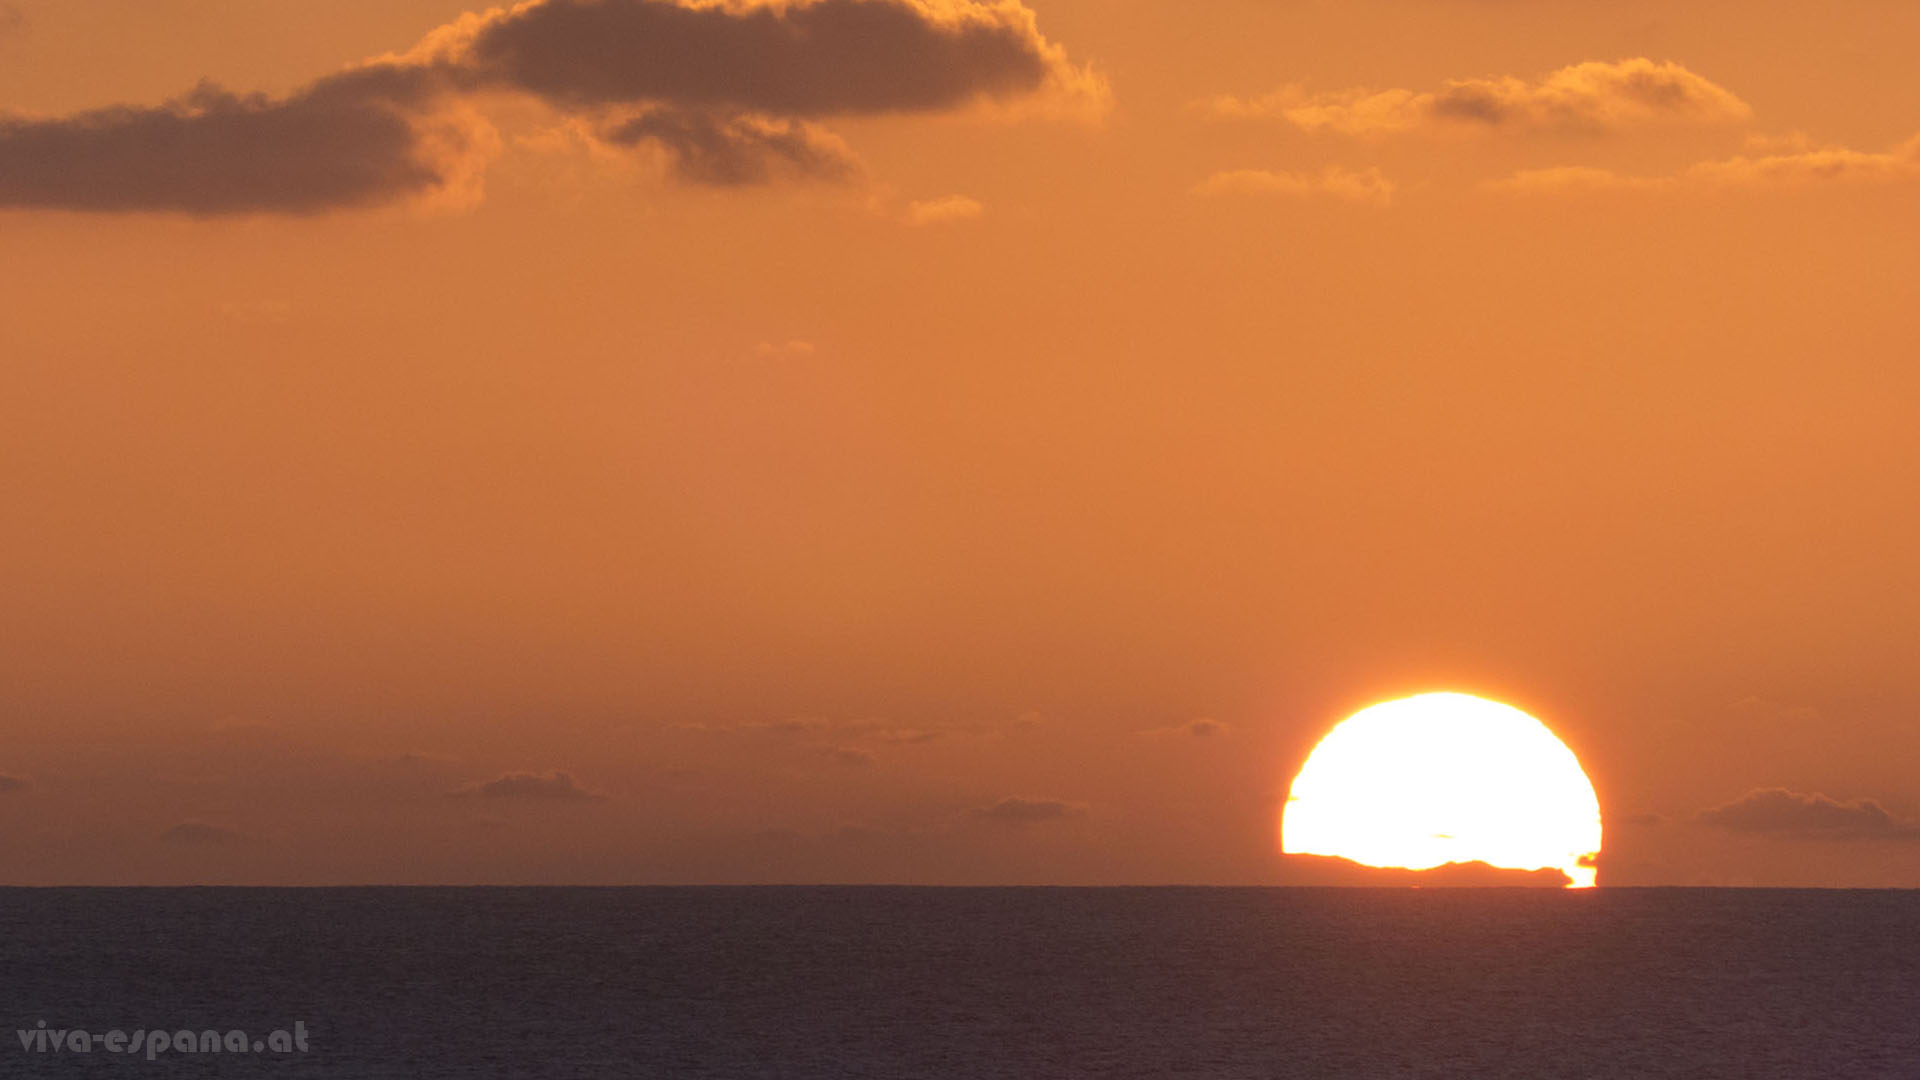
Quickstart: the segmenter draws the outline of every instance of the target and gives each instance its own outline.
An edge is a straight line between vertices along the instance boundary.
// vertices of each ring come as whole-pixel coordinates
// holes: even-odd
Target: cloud
[[[0,206],[110,212],[174,211],[200,215],[264,212],[299,214],[464,192],[496,145],[490,126],[464,111],[437,108],[434,84],[420,72],[390,67],[368,67],[319,81],[285,98],[236,94],[207,81],[181,97],[155,107],[117,106],[51,119],[0,116]]]
[[[25,33],[29,24],[24,14],[15,4],[0,2],[0,40]]]
[[[1059,820],[1085,815],[1087,809],[1084,805],[1056,800],[1032,800],[1009,796],[990,806],[977,808],[969,812],[976,818],[1019,825]]]
[[[1199,718],[1165,727],[1143,730],[1140,734],[1148,736],[1158,736],[1181,735],[1204,738],[1212,738],[1225,735],[1231,731],[1231,727],[1223,722],[1210,718]]]
[[[492,780],[473,784],[450,793],[451,797],[550,801],[600,800],[606,797],[581,787],[569,773],[561,771],[551,771],[544,773],[509,773]]]
[[[898,745],[931,743],[967,729],[954,727],[926,728],[899,726],[885,719],[834,720],[820,717],[797,717],[771,722],[749,722],[731,726],[681,725],[686,729],[722,732],[754,733],[781,736],[829,736],[844,743],[863,741]],[[785,349],[769,345],[757,351],[759,355],[776,356],[791,351],[803,342],[790,342]],[[804,350],[811,353],[811,345]]]
[[[885,728],[871,731],[868,736],[883,743],[900,744],[924,744],[939,740],[943,735],[941,731],[909,728]]]
[[[621,147],[651,142],[668,153],[675,176],[688,183],[721,186],[763,184],[778,179],[844,181],[858,174],[859,163],[841,138],[803,121],[754,115],[723,115],[694,110],[655,109],[621,121],[601,134],[604,142]]]
[[[823,748],[822,752],[837,764],[853,767],[866,767],[874,764],[877,758],[872,752],[858,747],[840,746],[836,747]]]
[[[188,848],[207,849],[230,848],[252,843],[254,839],[234,829],[199,822],[190,821],[177,824],[163,831],[160,835],[161,842],[171,845]]]
[[[1605,169],[1585,166],[1557,166],[1541,169],[1521,170],[1506,178],[1487,184],[1491,189],[1525,194],[1607,190],[1645,190],[1668,186],[1672,181],[1666,178],[1648,178],[1625,176]]]
[[[1920,179],[1920,135],[1883,152],[1863,152],[1841,147],[1808,148],[1698,163],[1675,175],[1650,177],[1625,175],[1604,169],[1581,166],[1563,166],[1518,172],[1489,186],[1496,189],[1522,193],[1557,193],[1585,190],[1652,190],[1804,187],[1831,183],[1882,184]]]
[[[1700,822],[1737,832],[1756,834],[1781,834],[1807,839],[1844,840],[1881,839],[1920,841],[1920,824],[1899,820],[1873,799],[1842,802],[1818,793],[1798,793],[1782,788],[1757,789],[1729,803],[1700,812]]]
[[[1395,185],[1375,168],[1359,171],[1330,166],[1317,174],[1268,171],[1249,169],[1218,172],[1194,187],[1191,194],[1207,197],[1230,195],[1274,195],[1294,198],[1324,196],[1352,202],[1383,206],[1391,204]]]
[[[909,224],[917,226],[948,224],[981,218],[986,208],[975,199],[961,195],[951,195],[939,198],[909,203],[906,210],[906,220]]]
[[[680,106],[803,117],[954,109],[981,100],[1014,98],[1053,87],[1073,93],[1099,92],[1098,78],[1069,65],[1062,50],[1040,35],[1034,13],[1017,0],[817,0],[811,3],[697,3],[666,0],[539,0],[457,22],[432,40],[432,51],[451,57],[474,80],[527,92],[575,108],[669,102]]]
[[[1725,124],[1749,119],[1752,109],[1729,91],[1675,63],[1636,58],[1610,62],[1591,61],[1562,68],[1533,83],[1512,76],[1449,80],[1435,91],[1350,89],[1313,94],[1295,85],[1255,99],[1221,96],[1205,104],[1218,116],[1275,117],[1306,131],[1366,135],[1472,130],[1524,133],[1600,133],[1664,124]]]
[[[529,96],[584,123],[596,142],[608,148],[653,147],[667,155],[673,175],[687,183],[734,186],[789,180],[850,180],[859,174],[857,158],[839,138],[810,122],[826,116],[925,113],[1044,98],[1104,102],[1106,84],[1040,35],[1034,14],[1018,0],[820,0],[806,3],[681,0],[534,0],[457,19],[431,33],[418,47],[321,79],[283,98],[236,94],[209,82],[158,106],[122,105],[49,119],[0,114],[0,207],[193,214],[312,213],[422,199],[460,206],[478,201],[483,170],[503,142],[478,109],[493,94]]]
[[[765,731],[783,734],[800,734],[822,730],[828,727],[830,723],[827,719],[820,717],[791,717],[775,721],[752,723],[740,725],[740,730],[757,731]],[[788,351],[806,353],[812,351],[812,347],[803,342],[788,342]],[[792,349],[794,345],[806,346],[801,349]]]
[[[1834,147],[1749,157],[1745,156],[1695,165],[1686,171],[1683,178],[1692,183],[1722,186],[1795,186],[1834,182],[1882,183],[1920,178],[1920,137],[1914,137],[1886,152],[1874,153]]]
[[[6,775],[0,775],[0,794],[4,794],[19,791],[28,786],[26,781],[20,778]]]

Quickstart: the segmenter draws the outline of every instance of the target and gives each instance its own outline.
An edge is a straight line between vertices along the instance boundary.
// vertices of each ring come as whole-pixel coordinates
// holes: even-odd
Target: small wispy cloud
[[[450,797],[496,800],[567,801],[601,800],[606,796],[587,790],[567,771],[550,771],[541,773],[529,772],[508,773],[494,779],[469,785],[450,793]]]
[[[910,225],[921,226],[948,224],[977,219],[985,214],[985,206],[978,201],[965,195],[952,195],[940,198],[910,202],[906,208],[905,219]]]
[[[1331,165],[1317,173],[1281,172],[1253,169],[1232,170],[1215,173],[1191,189],[1192,194],[1204,197],[1239,195],[1288,197],[1292,198],[1325,197],[1355,203],[1386,206],[1392,203],[1395,185],[1376,168],[1353,170]]]
[[[1207,717],[1203,717],[1167,726],[1145,730],[1139,733],[1145,736],[1172,736],[1179,735],[1202,738],[1213,738],[1225,735],[1231,731],[1231,727],[1222,721]]]
[[[903,744],[923,744],[940,740],[943,736],[942,731],[910,728],[884,728],[869,732],[866,736],[882,743]]]
[[[1034,824],[1083,816],[1089,810],[1084,804],[1048,799],[1033,799],[1007,797],[989,806],[973,809],[970,813],[974,818],[1016,825]]]
[[[1511,76],[1453,79],[1432,90],[1355,88],[1315,93],[1296,85],[1250,99],[1222,95],[1203,103],[1216,116],[1278,119],[1306,131],[1366,135],[1463,131],[1598,134],[1654,125],[1734,123],[1751,117],[1751,108],[1731,92],[1677,64],[1640,57],[1611,62],[1591,61],[1568,66],[1532,81]]]
[[[1589,166],[1562,166],[1522,171],[1488,185],[1494,189],[1522,193],[1553,193],[1579,191],[1653,191],[1670,190],[1802,188],[1828,184],[1885,184],[1920,180],[1920,136],[1915,137],[1882,152],[1865,152],[1837,146],[1811,147],[1796,139],[1802,148],[1698,163],[1678,173],[1664,176],[1635,176]]]
[[[867,767],[873,765],[877,759],[873,752],[859,747],[847,746],[822,747],[820,751],[836,764],[852,767]]]

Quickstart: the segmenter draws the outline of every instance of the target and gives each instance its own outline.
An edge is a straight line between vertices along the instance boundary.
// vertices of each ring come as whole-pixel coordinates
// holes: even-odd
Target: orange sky
[[[0,4],[0,598],[0,882],[1285,882],[1274,822],[1290,776],[1331,723],[1374,700],[1442,687],[1493,696],[1539,715],[1582,757],[1608,820],[1601,883],[1920,885],[1918,464],[1919,92],[1908,53],[1920,13],[1911,3],[1251,2],[828,0],[779,12],[621,0],[614,22],[575,21],[589,0],[552,0],[462,24],[458,0],[13,0]]]

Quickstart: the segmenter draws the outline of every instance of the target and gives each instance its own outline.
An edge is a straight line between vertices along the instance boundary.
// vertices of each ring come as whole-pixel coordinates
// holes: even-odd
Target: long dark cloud
[[[1898,819],[1872,798],[1844,802],[1819,793],[1798,793],[1780,787],[1754,790],[1729,803],[1703,811],[1698,816],[1703,823],[1742,833],[1791,835],[1799,838],[1842,840],[1877,839],[1920,841],[1920,824]]]
[[[816,116],[947,109],[978,99],[1026,94],[1068,71],[1063,56],[1039,34],[1032,12],[1019,3],[982,4],[936,0],[819,0],[805,4],[693,6],[661,0],[549,0],[489,15],[472,25],[461,63],[483,79],[577,106],[660,102],[791,116]]]
[[[1016,0],[815,0],[803,3],[710,4],[671,0],[538,0],[463,18],[432,33],[417,49],[317,81],[284,98],[236,94],[209,82],[158,106],[119,106],[49,119],[0,115],[0,206],[106,212],[311,213],[472,191],[497,139],[473,107],[492,93],[526,94],[585,120],[606,146],[657,146],[684,182],[739,186],[789,179],[846,180],[857,174],[857,162],[842,142],[807,121],[831,115],[928,112],[1056,90],[1097,94],[1101,86],[1040,34],[1031,11]]]
[[[423,72],[397,67],[375,67],[322,80],[287,98],[235,94],[207,81],[179,98],[155,107],[116,106],[53,119],[0,118],[0,205],[98,211],[179,211],[207,214],[267,211],[301,213],[378,203],[430,191],[449,182],[449,170],[433,161],[419,129],[421,113],[433,90]]]

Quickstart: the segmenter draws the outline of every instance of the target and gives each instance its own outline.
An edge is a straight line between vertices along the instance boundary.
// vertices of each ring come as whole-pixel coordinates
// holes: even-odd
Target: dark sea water
[[[1166,889],[638,888],[632,889],[0,890],[0,1076],[317,1076],[349,1078],[841,1078],[1270,1077],[1920,1077],[1920,893],[1863,891]],[[51,1030],[244,1029],[247,1041],[304,1023],[307,1051],[201,1054],[23,1049],[16,1031]]]

